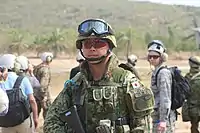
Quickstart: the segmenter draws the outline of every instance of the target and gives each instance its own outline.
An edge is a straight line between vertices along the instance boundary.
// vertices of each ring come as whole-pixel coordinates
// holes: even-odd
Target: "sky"
[[[196,6],[200,7],[200,0],[136,0],[139,1],[147,1],[159,3],[166,4],[174,4],[185,5],[189,5]]]

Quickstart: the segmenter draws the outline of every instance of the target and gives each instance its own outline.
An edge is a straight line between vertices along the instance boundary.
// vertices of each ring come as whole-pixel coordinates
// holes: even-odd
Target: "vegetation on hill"
[[[1,4],[0,5],[0,40],[1,52],[17,52],[19,55],[26,51],[35,51],[39,52],[49,50],[53,51],[55,54],[62,52],[72,53],[75,52],[75,41],[77,34],[76,30],[79,23],[86,18],[102,18],[109,22],[115,30],[119,48],[114,51],[120,55],[124,55],[127,51],[124,46],[130,43],[129,51],[138,50],[146,48],[146,44],[152,39],[160,39],[164,41],[169,51],[192,51],[197,49],[194,39],[182,41],[183,38],[193,33],[192,28],[194,27],[192,21],[195,16],[200,26],[200,8],[188,6],[176,6],[157,4],[145,2],[139,2],[123,0],[106,0],[102,1],[96,0],[86,0],[82,1],[78,0],[28,0],[24,1],[18,0],[0,0]]]

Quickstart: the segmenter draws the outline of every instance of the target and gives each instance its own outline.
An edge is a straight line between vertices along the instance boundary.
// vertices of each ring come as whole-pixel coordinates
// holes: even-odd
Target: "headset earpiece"
[[[166,53],[164,53],[160,56],[162,57],[162,61],[165,62],[168,60],[168,54]]]
[[[47,56],[46,58],[46,62],[52,62],[52,57],[51,56]]]

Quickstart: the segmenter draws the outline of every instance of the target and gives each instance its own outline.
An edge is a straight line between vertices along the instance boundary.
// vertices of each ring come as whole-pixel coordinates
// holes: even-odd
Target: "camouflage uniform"
[[[200,58],[198,57],[193,57],[189,58],[195,60],[198,64],[194,64],[189,61],[190,63],[190,72],[186,74],[185,78],[186,77],[189,81],[191,86],[191,97],[189,97],[187,101],[188,107],[188,113],[190,118],[191,126],[191,133],[199,133],[198,129],[200,118],[200,97],[199,99],[200,93],[200,89],[199,91],[200,84]],[[196,67],[193,67],[194,66]]]
[[[155,84],[156,82],[156,74],[158,70],[159,70],[161,66],[158,66],[154,71],[152,75],[151,82],[151,88],[154,94],[155,101],[154,112],[152,113],[153,125],[153,133],[160,133],[157,130],[158,123],[161,121],[163,121],[167,122],[167,129],[165,133],[173,133],[175,130],[176,112],[173,110],[171,110],[171,89],[172,81],[171,72],[167,69],[164,68],[160,70],[160,71],[157,78],[157,85]]]
[[[104,55],[96,53],[101,57],[85,57],[86,61],[81,64],[80,71],[75,77],[65,83],[65,86],[63,90],[54,101],[47,114],[44,124],[44,133],[73,133],[77,128],[82,126],[86,133],[113,133],[113,129],[115,133],[145,133],[145,127],[144,118],[150,114],[153,108],[154,100],[152,91],[144,86],[132,73],[118,67],[118,61],[116,56],[110,51],[115,47],[117,47],[115,37],[109,24],[102,20],[96,19],[90,19],[80,23],[78,30],[79,34],[76,42],[76,46],[82,53],[80,54],[84,55],[84,50],[94,48],[98,49],[100,47],[107,51]],[[104,65],[105,69],[101,70],[106,72],[97,81],[92,77],[94,76],[90,70],[89,65],[93,64],[96,64],[92,67]],[[71,111],[67,113],[67,110],[76,105],[78,115],[70,120],[65,118],[72,118],[67,116],[69,114],[75,114]],[[86,43],[82,49],[83,40],[93,41],[88,43],[88,48],[86,48]],[[80,119],[81,124],[77,125],[78,123],[74,121],[77,120]],[[80,130],[75,132],[81,132]]]
[[[45,118],[47,112],[49,107],[51,104],[50,89],[49,91],[50,87],[51,75],[50,68],[49,66],[44,64],[41,64],[37,66],[34,69],[34,74],[36,78],[37,78],[41,85],[41,94],[38,94],[41,96],[37,96],[42,98],[40,99],[36,99],[38,107],[38,116],[40,113],[42,108],[43,110],[43,118]]]
[[[140,77],[138,72],[134,65],[130,64],[132,63],[128,63],[124,64],[122,63],[118,66],[126,70],[131,71],[140,81],[141,79],[141,77]]]
[[[79,71],[80,73],[80,66],[75,66],[77,67],[72,68],[70,72],[70,78],[68,79],[72,79]]]
[[[86,109],[87,113],[79,115],[83,126],[87,133],[94,133],[96,128],[100,120],[107,119],[114,120],[125,119],[122,125],[116,123],[116,133],[123,133],[123,126],[128,125],[131,131],[126,132],[129,133],[145,133],[147,127],[144,124],[144,120],[145,116],[150,114],[154,103],[153,99],[153,95],[150,89],[144,87],[138,79],[130,72],[125,70],[118,67],[117,62],[116,56],[112,55],[110,59],[109,64],[108,71],[102,79],[98,81],[93,80],[89,70],[87,62],[83,63],[81,67],[81,71],[71,80],[75,82],[68,82],[62,92],[58,96],[52,104],[49,110],[45,119],[44,126],[44,133],[73,133],[73,131],[68,127],[67,123],[61,120],[60,115],[72,106],[75,102],[76,96],[77,98],[78,94],[74,93],[79,90],[82,91],[81,94],[89,94],[83,98],[83,103],[87,103],[86,107],[81,109]],[[136,107],[133,101],[137,99],[132,99],[134,96],[136,92],[141,99],[136,102],[137,103]],[[143,92],[139,92],[140,88],[145,89],[148,94],[146,92],[145,96],[150,96],[148,100],[144,98]],[[138,107],[141,109],[148,108],[146,111],[139,111]],[[101,89],[103,89],[104,94],[102,97]],[[143,104],[143,106],[138,106]],[[148,101],[148,103],[144,102]]]

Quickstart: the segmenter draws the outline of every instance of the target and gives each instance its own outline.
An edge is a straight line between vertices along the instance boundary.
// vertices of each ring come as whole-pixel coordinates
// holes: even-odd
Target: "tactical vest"
[[[93,81],[88,81],[85,76],[85,75],[80,72],[71,80],[75,83],[72,90],[73,100],[72,98],[73,103],[78,107],[78,113],[83,126],[86,130],[86,132],[90,133],[94,132],[95,128],[99,125],[100,120],[108,119],[115,122],[119,118],[125,119],[123,125],[129,125],[131,120],[130,119],[141,117],[147,115],[152,111],[154,102],[153,98],[153,94],[149,88],[148,90],[143,86],[135,86],[137,83],[141,85],[136,78],[133,78],[133,84],[130,84],[129,81],[123,80],[127,77],[127,72],[120,68],[117,68],[113,70],[111,77],[97,82]],[[130,112],[132,112],[132,117],[134,118],[130,118]],[[137,91],[133,91],[134,88]]]

